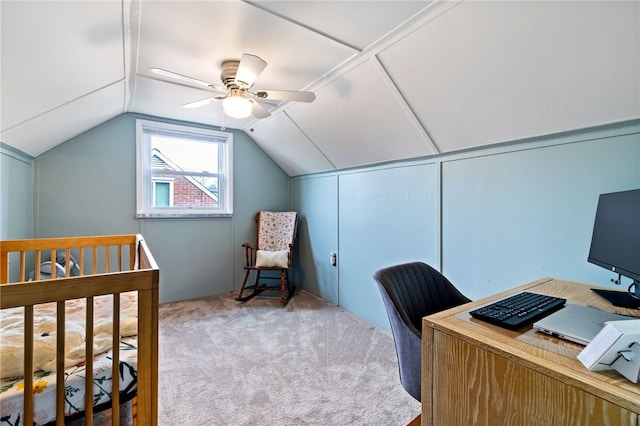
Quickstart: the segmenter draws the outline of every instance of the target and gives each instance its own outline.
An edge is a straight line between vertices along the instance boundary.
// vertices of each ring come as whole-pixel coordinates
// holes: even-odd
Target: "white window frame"
[[[168,218],[191,217],[230,217],[233,213],[233,134],[231,133],[167,123],[138,119],[136,123],[136,218]],[[218,144],[219,164],[219,198],[217,207],[194,207],[184,208],[172,206],[168,207],[153,207],[153,188],[151,164],[151,134],[164,134],[187,139],[209,140]],[[185,175],[192,175],[192,173],[185,173]]]

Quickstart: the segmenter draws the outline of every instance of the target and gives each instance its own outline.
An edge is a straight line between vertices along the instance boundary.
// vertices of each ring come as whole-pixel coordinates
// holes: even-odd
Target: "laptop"
[[[564,339],[581,345],[586,346],[604,326],[606,321],[629,320],[629,316],[620,315],[584,305],[573,304],[567,303],[563,308],[538,321],[533,324],[533,328],[540,332]]]

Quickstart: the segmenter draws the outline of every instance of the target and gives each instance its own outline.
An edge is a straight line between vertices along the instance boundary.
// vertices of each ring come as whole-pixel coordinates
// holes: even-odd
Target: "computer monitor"
[[[594,224],[590,249],[587,261],[633,280],[628,291],[640,299],[640,189],[627,191],[602,194],[599,197]]]

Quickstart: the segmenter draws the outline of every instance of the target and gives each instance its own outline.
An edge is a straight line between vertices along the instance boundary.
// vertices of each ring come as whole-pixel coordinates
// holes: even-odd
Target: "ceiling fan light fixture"
[[[252,106],[251,102],[246,98],[242,96],[229,96],[223,100],[223,109],[226,114],[231,117],[240,119],[241,118],[246,118],[251,114]]]
[[[204,86],[209,91],[222,93],[218,95],[214,95],[201,100],[184,104],[184,108],[193,108],[202,106],[214,100],[222,100],[223,114],[236,119],[242,119],[251,116],[256,119],[261,119],[269,117],[271,113],[258,101],[267,100],[290,102],[304,102],[309,103],[314,101],[316,97],[314,93],[309,91],[265,90],[250,91],[255,81],[267,66],[267,62],[255,55],[244,53],[240,60],[226,60],[221,63],[220,81],[224,84],[222,86],[159,68],[149,68],[150,72],[186,83],[181,85],[189,87]]]

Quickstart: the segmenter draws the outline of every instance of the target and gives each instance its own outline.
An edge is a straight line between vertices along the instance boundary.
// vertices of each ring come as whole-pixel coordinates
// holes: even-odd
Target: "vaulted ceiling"
[[[640,118],[640,1],[206,1],[109,0],[101,1],[1,1],[1,141],[36,157],[62,142],[126,111],[244,130],[291,176],[432,155]],[[200,87],[153,74],[148,68],[157,67],[218,84],[222,60],[237,59],[244,53],[256,54],[269,63],[254,88],[313,91],[317,98],[313,103],[265,103],[272,116],[264,119],[233,119],[224,115],[219,101],[191,110],[180,105],[213,95]]]

